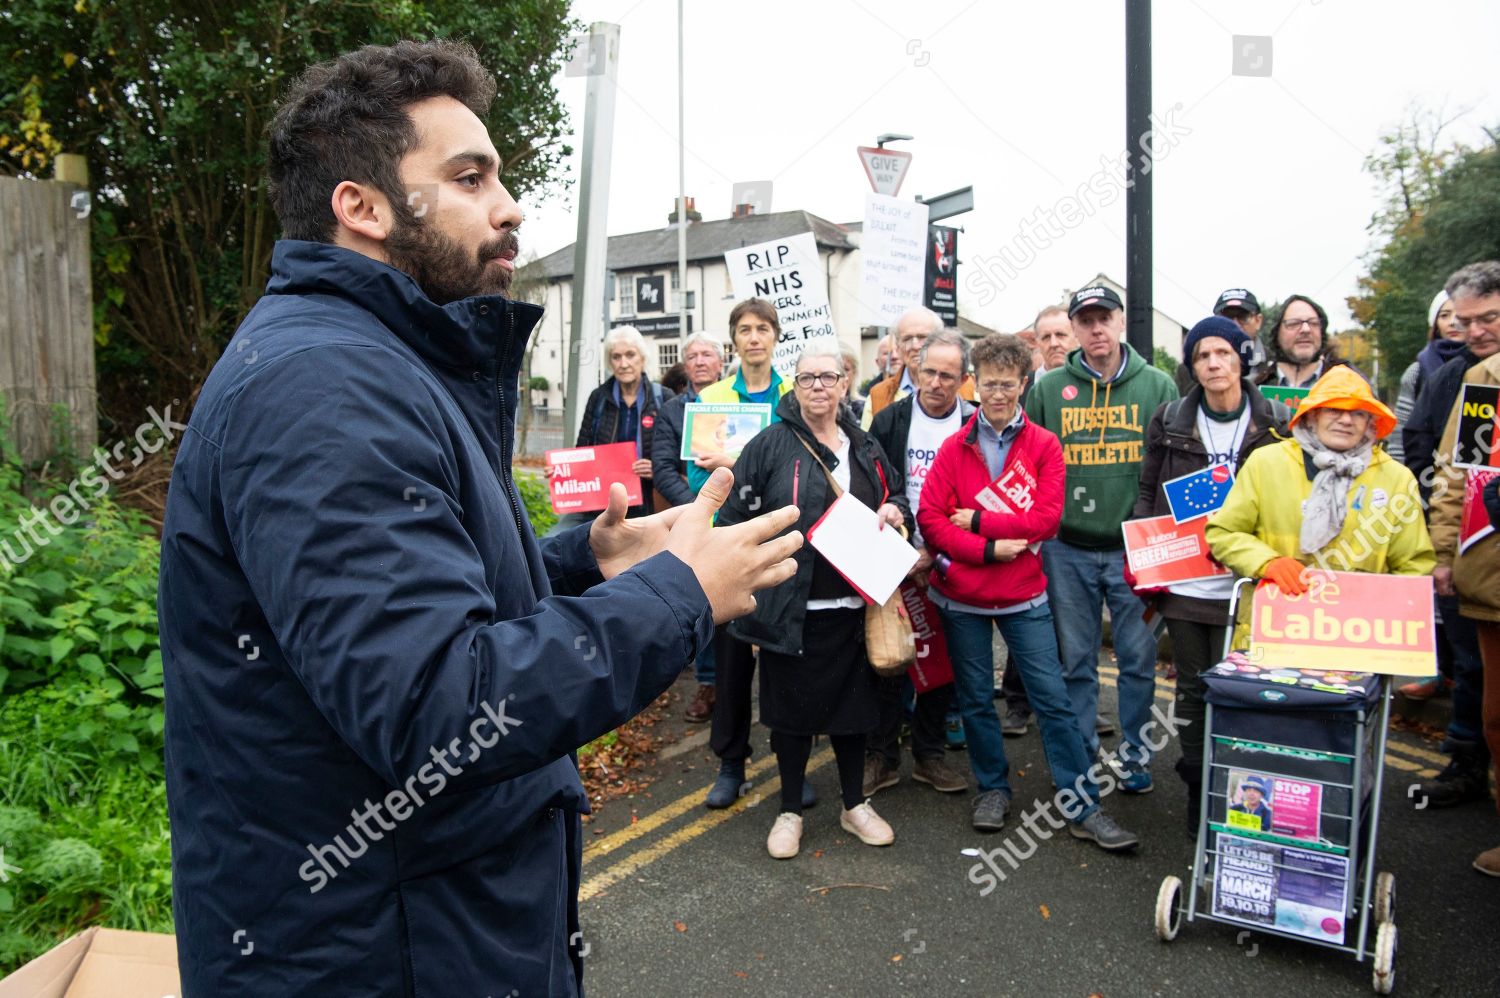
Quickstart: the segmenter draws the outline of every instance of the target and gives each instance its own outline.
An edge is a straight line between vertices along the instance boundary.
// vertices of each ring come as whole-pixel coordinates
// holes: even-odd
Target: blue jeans
[[[964,725],[970,764],[980,791],[999,790],[1011,797],[1003,736],[993,697],[993,626],[998,628],[1020,673],[1040,727],[1044,752],[1056,787],[1081,790],[1089,801],[1077,818],[1086,817],[1097,809],[1098,790],[1087,775],[1091,762],[1062,675],[1052,614],[1047,604],[1000,617],[939,608],[954,674],[956,700]]]
[[[1045,542],[1042,551],[1050,601],[1058,619],[1065,622],[1058,635],[1063,674],[1080,728],[1092,757],[1100,744],[1095,728],[1099,686],[1098,664],[1102,642],[1102,604],[1108,603],[1119,674],[1117,686],[1122,739],[1118,752],[1121,761],[1148,765],[1152,756],[1143,736],[1152,720],[1157,643],[1143,617],[1144,605],[1123,579],[1123,550],[1089,550],[1053,540]]]
[[[713,685],[715,680],[715,665],[714,642],[710,641],[703,645],[694,664],[695,679],[698,683],[706,685]]]
[[[1447,641],[1452,652],[1453,677],[1454,683],[1450,721],[1442,750],[1450,753],[1461,749],[1484,754],[1486,749],[1482,726],[1483,679],[1484,667],[1479,651],[1477,630],[1473,620],[1461,616],[1458,597],[1437,596],[1436,600],[1443,620],[1442,639]]]

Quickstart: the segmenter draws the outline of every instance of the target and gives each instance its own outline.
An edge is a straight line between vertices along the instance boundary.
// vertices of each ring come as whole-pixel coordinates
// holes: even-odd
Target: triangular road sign
[[[872,147],[858,147],[858,153],[873,189],[876,193],[889,196],[897,196],[912,159],[912,154],[908,152]]]

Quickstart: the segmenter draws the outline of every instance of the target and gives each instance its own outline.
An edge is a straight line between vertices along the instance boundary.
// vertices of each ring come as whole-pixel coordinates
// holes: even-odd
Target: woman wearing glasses
[[[1205,532],[1213,557],[1240,576],[1265,580],[1291,596],[1308,591],[1309,568],[1397,575],[1431,575],[1437,560],[1424,518],[1416,481],[1410,472],[1374,444],[1394,430],[1396,418],[1355,371],[1336,366],[1315,383],[1290,421],[1293,438],[1258,450],[1247,458],[1223,506],[1209,516]],[[1247,636],[1241,623],[1233,647],[1245,648]]]
[[[809,544],[797,551],[798,572],[791,580],[759,594],[757,611],[728,625],[733,638],[760,646],[760,719],[770,730],[781,783],[780,811],[768,836],[767,849],[772,858],[790,859],[800,851],[805,773],[814,735],[828,735],[835,755],[843,804],[840,825],[868,845],[881,846],[894,842],[894,832],[862,796],[865,737],[878,721],[877,682],[864,651],[865,602],[847,581]],[[902,475],[876,442],[858,427],[843,401],[850,387],[837,344],[806,346],[796,363],[793,391],[777,404],[778,421],[756,436],[741,453],[735,467],[735,489],[718,516],[719,525],[735,524],[790,503],[800,508],[799,528],[805,535],[844,491],[877,512],[885,525],[906,532],[909,527]]]
[[[917,516],[924,544],[935,553],[929,591],[945,630],[971,767],[980,792],[972,804],[971,825],[980,832],[1001,830],[1013,799],[1002,732],[993,701],[993,636],[998,628],[1019,671],[1040,728],[1043,748],[1071,835],[1112,851],[1134,849],[1139,840],[1098,809],[1102,768],[1093,766],[1065,684],[1038,544],[1056,534],[1062,515],[1064,483],[1063,454],[1058,437],[1027,418],[1018,403],[1032,367],[1031,348],[1014,335],[985,337],[972,351],[980,408],[961,431],[943,442],[924,482]]]

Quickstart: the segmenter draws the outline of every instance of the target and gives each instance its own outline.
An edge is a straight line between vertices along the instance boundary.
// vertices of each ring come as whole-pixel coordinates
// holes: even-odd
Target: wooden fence
[[[72,184],[0,176],[0,393],[11,438],[24,461],[39,461],[58,449],[59,437],[80,456],[89,454],[97,443],[97,409],[89,239],[89,191]]]

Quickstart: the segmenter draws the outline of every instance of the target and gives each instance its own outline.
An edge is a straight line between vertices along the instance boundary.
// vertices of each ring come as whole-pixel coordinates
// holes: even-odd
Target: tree
[[[1163,347],[1158,346],[1153,349],[1152,364],[1158,369],[1175,378],[1179,363],[1179,359]]]
[[[1369,260],[1367,273],[1358,279],[1362,293],[1347,300],[1357,321],[1373,333],[1383,360],[1379,381],[1386,394],[1393,396],[1401,375],[1425,343],[1428,332],[1427,311],[1432,298],[1453,271],[1472,261],[1500,258],[1500,153],[1494,132],[1489,132],[1490,144],[1476,150],[1457,145],[1439,151],[1436,134],[1409,127],[1382,138],[1383,152],[1367,160],[1367,169],[1388,186],[1386,205],[1372,218],[1371,229],[1381,241]]]
[[[5,39],[0,75],[0,170],[42,176],[59,151],[82,152],[88,157],[92,187],[95,324],[103,419],[134,427],[147,405],[191,398],[239,322],[265,286],[277,224],[267,198],[264,132],[284,88],[307,66],[358,46],[407,38],[454,37],[468,39],[499,80],[499,97],[486,123],[503,158],[502,173],[513,195],[544,195],[558,186],[566,119],[552,83],[577,24],[568,18],[566,0],[506,0],[481,5],[438,0],[334,0],[300,4],[261,0],[222,5],[201,0],[137,0],[116,5],[89,0],[18,0],[0,12],[0,33]]]

